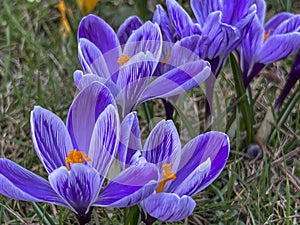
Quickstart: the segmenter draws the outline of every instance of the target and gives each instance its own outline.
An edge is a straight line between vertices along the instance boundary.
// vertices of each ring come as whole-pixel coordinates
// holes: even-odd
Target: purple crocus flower
[[[140,203],[142,209],[146,211],[149,217],[144,220],[148,221],[154,218],[169,222],[177,221],[183,219],[191,214],[195,207],[196,203],[191,197],[205,188],[215,180],[225,166],[229,153],[229,140],[226,134],[214,131],[209,132],[198,136],[189,141],[182,149],[178,134],[174,124],[171,120],[163,120],[156,125],[149,135],[143,147],[140,138],[140,131],[137,118],[135,113],[130,113],[123,121],[121,125],[121,142],[124,146],[119,149],[119,158],[124,169],[131,165],[143,165],[146,161],[157,165],[160,175],[160,182],[155,192]]]
[[[120,28],[117,36],[109,25],[100,18],[93,15],[90,15],[82,19],[78,29],[79,49],[79,58],[86,74],[84,75],[80,70],[74,73],[75,82],[78,88],[82,89],[92,82],[97,81],[105,84],[112,92],[121,111],[123,117],[143,102],[155,98],[165,98],[171,96],[177,95],[196,86],[208,77],[210,70],[210,65],[205,61],[199,59],[192,61],[187,61],[183,64],[175,65],[176,67],[158,77],[154,77],[153,75],[161,56],[162,46],[162,36],[158,25],[149,21],[143,24],[140,21],[137,17],[130,17]]]
[[[240,62],[245,86],[248,86],[251,81],[264,67],[266,65],[285,58],[289,56],[299,49],[300,43],[300,15],[296,15],[284,12],[278,14],[273,17],[264,25],[265,15],[265,11],[261,16],[256,15],[251,24],[249,31],[243,39],[241,45],[238,49],[240,56]]]
[[[129,167],[113,179],[101,190],[109,168],[115,156],[119,142],[120,124],[113,97],[105,86],[95,82],[78,94],[70,108],[66,126],[61,119],[51,112],[38,106],[31,112],[31,129],[33,145],[39,158],[48,173],[48,181],[8,159],[0,158],[0,193],[13,199],[36,202],[47,202],[66,207],[75,212],[81,225],[88,222],[92,206],[99,206],[124,207],[136,204],[153,192],[157,186],[158,174],[157,169],[151,164]]]
[[[200,57],[210,62],[212,74],[206,81],[206,96],[207,100],[206,117],[211,114],[209,105],[212,104],[214,83],[221,70],[225,63],[228,56],[240,43],[242,38],[247,31],[250,23],[256,12],[256,4],[252,4],[250,1],[244,0],[240,1],[236,0],[233,1],[229,0],[220,1],[208,0],[203,1],[197,0],[191,0],[191,6],[197,21],[193,21],[185,10],[174,0],[166,0],[168,12],[176,34],[179,39],[190,36],[198,36],[198,40],[197,45],[192,47],[196,50]]]

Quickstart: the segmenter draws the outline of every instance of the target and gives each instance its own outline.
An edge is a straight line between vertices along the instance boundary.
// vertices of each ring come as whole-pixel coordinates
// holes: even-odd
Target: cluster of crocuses
[[[84,71],[74,71],[74,81],[79,90],[69,110],[66,124],[52,112],[38,106],[33,109],[30,120],[32,141],[36,152],[49,175],[47,180],[21,167],[12,161],[4,158],[0,159],[0,193],[15,199],[36,202],[47,202],[66,207],[75,212],[81,225],[90,222],[90,214],[93,207],[126,207],[138,205],[143,215],[143,221],[150,225],[152,220],[173,221],[182,220],[192,213],[196,204],[191,197],[205,188],[215,180],[225,166],[229,152],[229,141],[227,135],[216,130],[195,137],[182,147],[177,130],[172,120],[163,120],[155,126],[142,147],[138,115],[134,111],[141,103],[156,98],[168,98],[173,97],[193,88],[206,81],[208,99],[212,98],[214,80],[224,65],[229,54],[235,49],[239,54],[245,87],[265,65],[293,54],[299,48],[300,42],[299,26],[300,22],[299,15],[284,13],[276,15],[264,26],[265,14],[265,2],[260,0],[255,1],[243,0],[237,1],[191,0],[191,4],[196,20],[192,19],[175,0],[166,0],[168,14],[159,4],[151,21],[142,22],[137,16],[129,17],[116,32],[102,19],[94,15],[89,15],[83,18],[78,28],[78,43],[79,59]],[[123,170],[110,181],[106,181],[109,169],[115,160]]]

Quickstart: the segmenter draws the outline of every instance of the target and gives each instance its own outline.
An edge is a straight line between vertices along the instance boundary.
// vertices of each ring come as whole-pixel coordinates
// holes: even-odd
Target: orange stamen
[[[120,65],[119,69],[127,62],[130,60],[130,57],[124,54],[121,54],[121,56],[117,61]]]
[[[70,170],[70,166],[69,163],[82,163],[86,162],[91,161],[91,159],[87,157],[86,153],[78,151],[79,150],[70,150],[70,151],[65,161],[66,162],[66,166],[68,170]]]
[[[156,190],[156,193],[158,193],[162,192],[167,182],[171,180],[175,180],[176,178],[176,173],[171,171],[171,169],[170,169],[173,165],[173,163],[169,164],[163,164],[163,177],[158,186]]]
[[[271,32],[270,28],[267,33],[265,30],[264,35],[264,43],[269,37]]]
[[[162,66],[165,66],[167,63],[170,57],[171,53],[169,52],[168,52],[165,59],[162,61]]]

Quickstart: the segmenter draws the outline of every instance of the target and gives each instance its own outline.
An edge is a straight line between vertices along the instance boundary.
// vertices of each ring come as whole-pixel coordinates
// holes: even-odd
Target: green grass
[[[32,171],[46,177],[46,172],[40,163],[31,144],[29,120],[30,112],[36,104],[52,111],[65,120],[70,105],[77,91],[73,82],[73,71],[80,68],[77,56],[76,33],[65,39],[59,33],[60,17],[55,1],[32,2],[17,0],[2,0],[0,4],[0,148],[1,156],[12,160]],[[234,83],[230,70],[227,66],[218,81],[221,91],[222,100],[225,106],[219,108],[213,127],[220,127],[230,133],[231,149],[230,158],[219,178],[209,187],[194,197],[197,203],[194,213],[184,221],[172,224],[295,224],[299,221],[300,189],[300,148],[300,122],[299,82],[286,101],[282,111],[275,119],[270,136],[264,146],[264,156],[262,160],[249,158],[247,153],[245,125],[236,106],[242,100],[235,95]],[[77,224],[75,216],[67,209],[44,203],[35,204],[13,200],[0,195],[0,224]],[[204,120],[204,98],[201,89],[196,89],[184,95],[177,107],[176,122],[181,131],[183,143],[193,136],[208,129]],[[267,80],[266,76],[260,76],[251,83],[254,115],[254,133],[258,130],[268,110],[271,110],[282,84]],[[96,14],[103,17],[116,28],[128,16],[138,12],[134,5],[112,1],[101,1],[95,10]],[[126,212],[121,209],[106,209],[98,208],[93,211],[92,218],[93,224],[123,224]],[[149,116],[143,109],[150,110],[158,119],[163,117],[162,103],[157,100],[138,108],[142,124],[146,126]],[[274,1],[268,1],[269,12],[286,9],[299,13],[299,6],[292,1]],[[81,18],[77,6],[69,1],[73,11],[72,25],[75,30]],[[286,74],[289,70],[283,62],[279,62],[285,69],[279,72]],[[141,16],[149,19],[151,8],[146,11],[140,12],[149,14]],[[166,223],[156,222],[157,225]]]

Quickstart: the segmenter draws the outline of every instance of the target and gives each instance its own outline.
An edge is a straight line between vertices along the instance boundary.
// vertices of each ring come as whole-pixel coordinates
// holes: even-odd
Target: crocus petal
[[[132,33],[124,47],[123,54],[127,55],[127,56],[131,57],[141,52],[145,53],[147,52],[151,52],[157,62],[159,60],[162,49],[162,37],[161,32],[158,25],[148,21],[143,25]]]
[[[297,50],[299,49],[300,43],[300,33],[298,32],[293,32],[293,33],[274,35],[268,38],[262,47],[258,57],[258,62],[260,62],[264,64],[268,64],[282,59],[287,57],[292,54]]]
[[[78,46],[78,50],[79,60],[86,73],[89,73],[96,74],[101,77],[108,79],[110,77],[110,73],[108,70],[106,62],[104,57],[101,52],[96,46],[95,44],[84,38],[80,38],[79,41]]]
[[[91,14],[83,18],[80,23],[78,29],[78,40],[81,38],[85,38],[87,39],[96,45],[104,56],[107,63],[110,74],[114,74],[118,69],[118,65],[117,61],[121,54],[121,49],[119,41],[113,29],[102,19],[96,16]]]
[[[92,168],[87,165],[82,164],[78,163],[79,164],[72,164],[69,172],[66,167],[62,167],[52,172],[49,176],[49,182],[51,186],[55,191],[65,202],[75,212],[79,214],[86,214],[88,211],[90,206],[96,199],[100,190],[100,177],[98,173]]]
[[[219,0],[215,1],[207,0],[203,1],[195,0],[191,0],[191,6],[194,13],[198,22],[199,22],[201,26],[203,26],[206,20],[206,19],[210,13],[215,11],[220,10],[221,6],[220,7],[220,2]]]
[[[173,163],[172,169],[176,171],[180,159],[181,151],[181,146],[178,133],[174,124],[171,120],[165,121],[163,120],[157,124],[153,129],[145,142],[144,147],[142,152],[142,156],[145,157],[148,162],[153,163],[158,165],[158,168],[162,168],[162,164],[169,164]]]
[[[74,82],[77,88],[79,89],[79,85],[80,81],[81,80],[83,76],[83,72],[80,70],[76,70],[73,74],[73,76]]]
[[[130,16],[122,23],[117,32],[117,36],[119,40],[121,45],[124,45],[127,41],[130,35],[136,30],[140,27],[141,27],[143,23],[142,22],[139,17],[135,16]]]
[[[210,171],[211,167],[211,162],[209,157],[205,162],[201,163],[191,174],[187,174],[187,177],[174,189],[168,189],[165,191],[178,194],[180,196],[186,195],[191,196],[196,193],[202,190],[202,185],[205,181]]]
[[[77,150],[88,153],[92,132],[96,121],[101,112],[110,104],[114,104],[114,99],[110,92],[104,85],[97,82],[94,82],[79,93],[74,100],[69,110],[67,121],[67,127],[71,136],[74,146]]]
[[[184,64],[164,74],[153,81],[147,88],[144,92],[139,102],[139,104],[145,101],[155,98],[164,98],[174,96],[180,94],[197,86],[207,79],[211,72],[209,63],[205,61],[201,60],[196,61]]]
[[[176,194],[172,193],[157,193],[159,194],[154,194],[145,199],[142,203],[143,206],[146,210],[149,215],[156,218],[166,222],[172,222],[181,220],[189,216],[193,211],[196,205],[195,201],[191,198],[188,196],[184,196],[180,197]]]
[[[118,76],[117,85],[120,91],[116,99],[118,103],[123,109],[122,116],[124,116],[132,110],[133,110],[136,103],[140,96],[144,90],[151,76],[154,71],[157,61],[153,57],[153,55],[149,52],[146,53],[140,52],[130,59],[126,64],[122,66]]]
[[[300,30],[300,15],[296,15],[284,21],[276,27],[273,33],[273,35],[278,34],[283,34],[293,32],[299,32]]]
[[[202,46],[206,50],[206,54],[202,53],[203,57],[210,59],[212,59],[218,56],[225,58],[231,51],[237,47],[240,36],[239,30],[234,27],[224,23],[222,23],[222,12],[217,11],[210,14],[209,15],[204,26],[202,30],[203,34],[209,38],[210,42],[209,46]]]
[[[36,105],[31,113],[30,124],[31,122],[31,132],[33,144],[37,154],[39,158],[45,167],[48,173],[50,173],[57,168],[65,165],[65,159],[70,151],[74,148],[72,144],[70,136],[66,127],[61,119],[51,112]]]
[[[118,155],[123,169],[124,169],[129,165],[131,160],[133,156],[137,151],[142,149],[140,131],[139,123],[138,118],[136,112],[132,112],[125,117],[122,122],[121,125],[120,144],[118,150]]]
[[[182,150],[182,154],[180,163],[178,171],[176,174],[176,178],[171,184],[167,190],[174,190],[183,183],[186,178],[204,162],[209,158],[211,162],[211,168],[209,172],[205,178],[201,183],[196,190],[197,192],[202,190],[215,180],[225,166],[229,153],[229,142],[228,137],[226,134],[214,131],[206,133],[196,137],[187,143]]]
[[[255,0],[256,7],[257,13],[256,11],[257,17],[258,17],[260,22],[263,24],[265,22],[265,18],[266,4],[265,0]]]
[[[38,202],[48,202],[59,205],[63,206],[67,206],[63,201],[54,191],[51,187],[48,181],[37,175],[29,171],[15,163],[7,159],[1,158],[0,161],[0,193],[11,198],[19,200]]]
[[[96,82],[100,83],[106,86],[114,97],[118,95],[120,91],[116,85],[111,79],[107,80],[106,79],[93,74],[87,74],[80,76],[80,74],[79,72],[75,72],[74,74],[74,82],[77,82],[76,87],[81,91],[93,83]],[[78,77],[75,78],[75,75],[76,76]]]
[[[264,40],[263,41],[264,35],[264,31],[263,26],[259,20],[256,16],[253,20],[249,29],[242,41],[241,44],[240,52],[241,58],[241,68],[244,76],[247,77],[247,74],[250,74],[253,68],[252,68],[254,64],[257,60],[257,56],[260,49]]]
[[[174,0],[167,0],[166,3],[169,15],[172,22],[174,26],[174,28],[176,32],[180,37],[181,38],[187,36],[192,35],[194,30],[194,24],[192,20],[186,11]]]
[[[202,48],[203,42],[207,39],[199,35],[190,35],[192,36],[185,37],[178,41],[172,46],[170,54],[170,57],[165,66],[169,65],[173,67],[172,68],[181,66],[182,65],[186,63],[195,61],[201,59],[199,58],[200,52],[200,45]],[[182,57],[177,57],[180,55]]]
[[[105,178],[109,168],[116,154],[117,149],[116,149],[119,144],[119,134],[120,130],[119,117],[115,107],[113,105],[109,105],[99,116],[94,127],[93,133],[91,139],[90,150],[89,148],[88,157],[92,160],[88,163],[95,169],[96,169],[103,179]]]
[[[265,31],[266,33],[270,32],[270,34],[283,22],[294,16],[294,14],[285,12],[282,12],[277,14],[267,21],[266,25],[265,26]],[[262,24],[264,22],[263,20]]]
[[[153,22],[158,24],[160,28],[162,33],[163,41],[172,42],[173,42],[172,32],[171,31],[170,22],[168,17],[165,11],[161,5],[156,5],[156,9],[153,15]]]
[[[148,163],[142,166],[132,166],[128,168],[122,172],[110,182],[100,194],[98,201],[93,204],[97,206],[125,207],[134,205],[138,203],[150,195],[154,192],[157,186],[159,177],[158,174],[157,167],[152,164]]]

